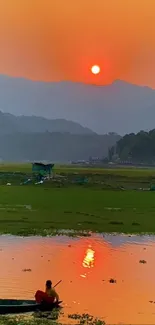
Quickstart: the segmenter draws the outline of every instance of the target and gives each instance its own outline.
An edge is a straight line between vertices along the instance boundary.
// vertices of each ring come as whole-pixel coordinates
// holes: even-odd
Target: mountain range
[[[88,160],[90,156],[100,157],[101,158],[107,156],[109,147],[113,146],[121,137],[115,133],[111,133],[103,135],[99,135],[87,128],[80,125],[79,123],[70,121],[63,119],[56,119],[51,120],[43,117],[31,116],[23,116],[25,115],[18,116],[0,111],[0,158],[5,161],[33,161],[44,160],[58,162],[66,162],[74,160]]]
[[[63,119],[59,119],[51,120],[43,117],[31,116],[16,116],[9,113],[4,113],[0,111],[0,135],[19,133],[34,133],[55,132],[66,133],[82,135],[95,134],[93,131],[87,128],[83,127],[78,123],[70,121]]]
[[[145,87],[134,85],[123,81],[117,80],[110,85],[102,86],[93,85],[71,82],[47,82],[33,81],[22,78],[15,78],[3,75],[0,75],[0,110],[5,113],[10,113],[16,115],[24,115],[29,116],[33,115],[43,117],[49,119],[59,119],[59,123],[65,119],[81,124],[85,129],[80,131],[86,133],[95,132],[99,134],[104,134],[113,131],[122,135],[126,133],[137,132],[141,130],[154,129],[155,109],[155,90]],[[79,125],[72,124],[73,129],[78,131]],[[30,125],[29,118],[27,121],[27,129]],[[42,128],[45,121],[41,120]],[[20,122],[22,126],[22,117]],[[53,123],[56,125],[56,121]]]

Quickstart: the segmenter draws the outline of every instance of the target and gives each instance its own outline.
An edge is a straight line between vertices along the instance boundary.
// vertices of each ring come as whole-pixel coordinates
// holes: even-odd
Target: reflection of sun
[[[83,263],[82,262],[83,267],[88,268],[90,268],[94,266],[94,256],[95,252],[90,248],[88,250],[87,248],[86,254],[84,258]]]

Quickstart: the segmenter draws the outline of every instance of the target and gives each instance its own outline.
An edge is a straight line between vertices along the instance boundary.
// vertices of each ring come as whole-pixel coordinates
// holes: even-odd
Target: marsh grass
[[[155,183],[155,173],[153,169],[120,169],[88,168],[62,167],[56,166],[54,169],[54,175],[64,176],[68,183],[58,184],[61,179],[50,180],[41,185],[20,185],[22,179],[32,176],[31,169],[31,164],[5,164],[0,166],[0,184],[5,184],[0,186],[0,233],[11,234],[23,236],[35,235],[48,236],[66,234],[70,236],[90,236],[92,232],[145,233],[155,233],[155,193],[149,191],[133,190],[136,183],[137,188],[148,187],[150,183]],[[88,179],[88,185],[80,186],[72,181],[78,176],[85,175]],[[8,181],[13,185],[6,186]],[[123,185],[125,190],[120,190]]]
[[[26,319],[26,318],[22,316],[20,317],[0,317],[0,325],[62,325],[64,324],[60,323],[55,319],[49,318],[51,319],[41,317],[39,318],[34,318]],[[68,318],[70,319],[74,319],[75,321],[74,325],[79,325],[77,324],[84,325],[105,325],[105,322],[99,319],[88,314],[84,314],[80,315],[78,314],[74,314],[72,315],[68,315]],[[69,320],[68,320],[67,324],[65,323],[67,325],[71,325],[70,324]]]
[[[0,325],[61,325],[61,324],[55,321],[50,320],[46,319],[26,319],[23,317],[12,317],[14,318],[8,317],[0,317]]]
[[[34,235],[49,236],[66,234],[72,237],[77,236],[90,236],[91,232],[146,233],[155,233],[155,192],[127,191],[105,191],[98,189],[88,189],[76,187],[72,188],[51,188],[46,192],[44,187],[22,186],[0,186],[0,233],[10,234],[24,236]]]

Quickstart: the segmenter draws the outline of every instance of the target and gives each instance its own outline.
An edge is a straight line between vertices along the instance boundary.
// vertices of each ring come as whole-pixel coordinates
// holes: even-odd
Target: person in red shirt
[[[42,303],[53,304],[53,303],[57,304],[59,301],[59,296],[55,290],[56,289],[52,288],[52,282],[51,280],[47,280],[46,282],[45,291],[46,292],[44,292],[40,290],[37,291],[35,295],[36,302],[38,303]]]

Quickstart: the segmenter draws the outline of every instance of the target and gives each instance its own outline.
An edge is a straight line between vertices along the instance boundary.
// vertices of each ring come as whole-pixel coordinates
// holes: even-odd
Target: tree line
[[[113,146],[109,148],[108,157],[110,161],[113,160],[130,161],[132,162],[151,163],[155,162],[155,129],[153,129],[148,132],[142,131],[141,131],[136,134],[132,133],[131,134],[127,134],[117,141],[116,145]]]

